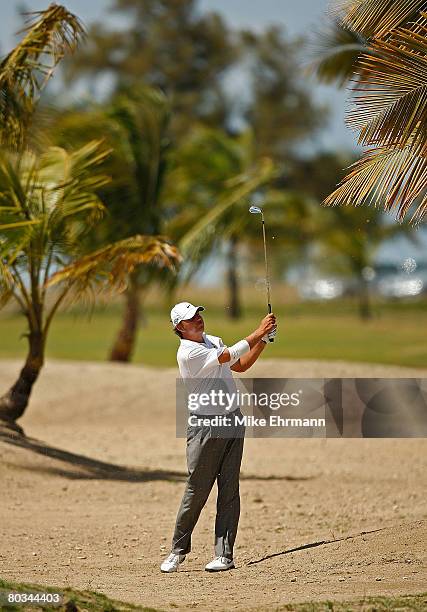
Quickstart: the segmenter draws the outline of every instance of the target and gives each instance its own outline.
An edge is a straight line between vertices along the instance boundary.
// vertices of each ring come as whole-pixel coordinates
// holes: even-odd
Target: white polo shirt
[[[187,393],[210,393],[212,389],[218,389],[219,387],[231,397],[237,390],[230,366],[237,360],[221,364],[217,358],[222,354],[226,347],[221,338],[203,333],[203,342],[197,342],[186,339],[181,339],[177,354],[178,367],[182,378],[185,382]],[[219,415],[228,414],[237,408],[237,401],[228,408],[216,405],[200,406],[193,413],[203,415]],[[222,379],[220,383],[216,381]]]

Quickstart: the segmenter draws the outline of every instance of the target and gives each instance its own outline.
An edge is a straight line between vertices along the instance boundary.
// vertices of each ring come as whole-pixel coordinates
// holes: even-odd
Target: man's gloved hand
[[[266,334],[261,338],[265,343],[269,343],[269,338],[273,338],[276,336],[277,330],[277,325],[272,331]]]

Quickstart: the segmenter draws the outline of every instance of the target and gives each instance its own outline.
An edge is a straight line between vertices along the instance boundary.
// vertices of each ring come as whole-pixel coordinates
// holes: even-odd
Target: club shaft
[[[267,296],[268,312],[270,313],[272,312],[270,292],[270,288],[269,271],[268,264],[267,249],[266,238],[265,225],[264,216],[262,213],[262,219],[263,241],[264,247],[265,269],[266,284],[267,292]]]

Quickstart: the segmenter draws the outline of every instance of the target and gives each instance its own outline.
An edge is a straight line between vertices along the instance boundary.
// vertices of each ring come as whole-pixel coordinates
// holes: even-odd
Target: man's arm
[[[267,344],[261,339],[250,351],[250,352],[244,355],[235,363],[229,368],[236,372],[244,372],[250,368],[256,361],[264,349]]]
[[[259,327],[251,334],[245,338],[250,347],[250,351],[244,355],[239,358],[240,362],[243,357],[249,357],[253,350],[259,343],[264,344],[261,339],[265,335],[272,331],[276,326],[276,320],[275,315],[272,313],[266,316],[261,322]],[[231,360],[231,356],[229,350],[226,348],[218,358],[219,363],[226,363]],[[263,348],[262,346],[260,352]]]

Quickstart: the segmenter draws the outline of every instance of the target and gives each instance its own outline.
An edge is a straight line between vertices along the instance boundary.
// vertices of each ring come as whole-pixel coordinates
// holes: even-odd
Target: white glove
[[[260,339],[266,343],[269,343],[269,338],[274,338],[276,335],[277,331],[277,327],[275,327],[272,331],[267,334],[266,334]]]

